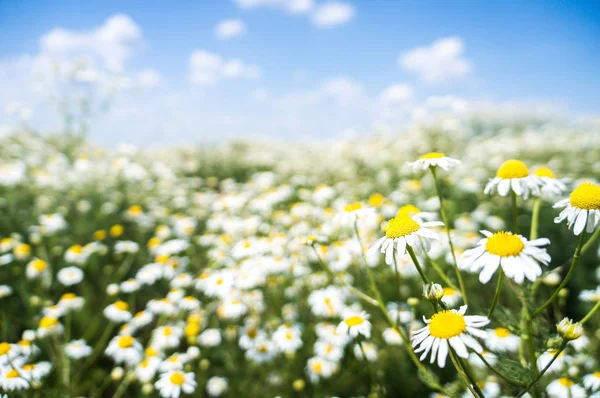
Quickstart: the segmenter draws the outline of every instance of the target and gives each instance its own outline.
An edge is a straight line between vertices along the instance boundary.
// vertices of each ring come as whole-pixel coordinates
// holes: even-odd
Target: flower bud
[[[301,379],[296,379],[293,383],[293,388],[294,390],[299,392],[304,390],[305,386],[305,381]]]
[[[123,377],[124,373],[124,371],[122,367],[115,367],[111,372],[111,374],[110,375],[112,380],[119,380]]]
[[[106,291],[109,296],[114,296],[118,294],[119,292],[119,287],[117,284],[113,283],[107,286]]]
[[[561,278],[559,274],[555,272],[551,272],[542,278],[543,283],[549,286],[556,286],[561,282]]]
[[[583,335],[583,328],[581,324],[573,321],[568,318],[564,318],[564,319],[560,321],[557,325],[557,330],[559,334],[563,339],[568,340],[574,340],[578,338]]]
[[[152,384],[147,383],[142,386],[142,393],[145,395],[149,395],[153,393],[154,392],[154,388]]]
[[[418,305],[419,303],[419,299],[414,297],[409,297],[407,300],[407,304],[412,307],[414,307]]]
[[[425,284],[423,287],[423,297],[429,300],[438,300],[442,298],[444,293],[443,294],[443,289],[441,285],[432,282]]]

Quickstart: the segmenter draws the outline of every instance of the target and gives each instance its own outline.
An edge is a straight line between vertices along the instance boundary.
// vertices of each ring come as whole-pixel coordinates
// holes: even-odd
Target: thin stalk
[[[457,358],[462,367],[463,367],[465,374],[475,390],[482,398],[485,398],[485,396],[481,390],[474,377],[471,370],[469,365],[465,360],[465,359],[458,357],[460,358]]]
[[[600,301],[598,301],[592,309],[585,316],[579,323],[583,325],[586,321],[587,322],[600,307]]]
[[[517,398],[521,397],[529,391],[541,378],[544,375],[554,362],[559,356],[561,352],[565,349],[567,345],[567,341],[563,340],[560,347],[548,364],[538,375],[535,379],[526,386],[524,390],[519,393],[516,397]]]
[[[425,256],[430,264],[431,264],[433,269],[435,270],[438,275],[446,285],[456,290],[460,289],[453,283],[450,280],[442,270],[437,262],[430,258],[426,252]]]
[[[514,233],[519,234],[518,217],[517,196],[515,192],[511,190],[511,202],[512,206],[513,224]]]
[[[541,199],[538,197],[534,199],[534,202],[532,216],[532,220],[529,239],[532,240],[537,239],[538,233],[539,217],[541,205]]]
[[[583,230],[580,236],[579,242],[574,254],[572,262],[567,274],[561,283],[548,300],[537,310],[532,314],[532,318],[534,318],[541,314],[556,298],[561,290],[564,288],[569,281],[578,262],[582,251],[583,243],[585,239],[586,232]]]
[[[491,371],[495,374],[509,383],[516,386],[519,386],[519,384],[515,384],[515,382],[511,380],[496,369],[489,363],[481,353],[475,352],[474,352],[482,361],[490,371]]]
[[[424,284],[428,284],[429,282],[427,278],[424,273],[423,269],[422,269],[414,251],[411,246],[407,245],[406,249],[410,256],[414,264],[422,279]]]
[[[362,339],[359,338],[358,341],[359,346],[363,356],[364,361],[365,359],[367,369],[370,377],[371,382],[372,390],[377,388],[377,385],[374,374],[368,359],[362,343]]]
[[[447,235],[448,240],[456,274],[459,284],[464,303],[468,306],[468,301],[462,275],[459,270],[453,243],[451,238],[450,227],[446,213],[443,204],[443,198],[441,193],[441,189],[437,178],[436,171],[436,167],[430,167],[433,177],[437,195],[439,199],[440,205],[440,214],[442,218]]]
[[[488,318],[492,319],[491,318],[494,311],[498,302],[499,298],[502,288],[504,278],[504,274],[501,267],[500,267],[498,279],[494,297],[492,303],[491,307],[488,314]]]
[[[463,382],[469,390],[474,397],[478,398],[483,397],[478,394],[474,389],[472,384],[469,380],[457,358],[452,348],[450,348],[449,353],[451,360],[459,376]]]

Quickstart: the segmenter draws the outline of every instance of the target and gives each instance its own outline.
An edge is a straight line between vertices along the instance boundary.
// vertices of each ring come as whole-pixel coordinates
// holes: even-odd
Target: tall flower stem
[[[578,245],[575,251],[571,265],[565,277],[561,283],[548,300],[538,309],[532,314],[532,318],[534,318],[541,314],[556,298],[561,290],[566,286],[572,276],[573,272],[577,265],[582,251],[583,243],[585,239],[586,234],[585,230],[581,233]]]
[[[366,362],[366,366],[370,377],[371,382],[372,390],[377,389],[378,389],[377,383],[375,378],[374,373],[367,357],[366,352],[363,347],[362,338],[358,338],[358,344],[362,353],[364,361]]]
[[[589,320],[598,309],[599,307],[600,309],[600,301],[598,301],[592,309],[593,310],[590,310],[580,322],[582,325]]]
[[[517,398],[521,397],[529,391],[541,378],[547,371],[565,348],[566,348],[567,344],[567,340],[563,340],[560,347],[548,364],[538,375],[537,377],[526,386],[524,390],[519,393],[516,397]]]
[[[424,272],[414,251],[411,246],[407,245],[406,249],[410,256],[416,268],[422,279],[424,284],[428,284],[429,282],[427,278],[424,273]]]
[[[494,311],[498,302],[501,291],[502,290],[504,275],[502,268],[500,268],[499,273],[497,284],[494,297],[488,314],[488,318],[491,318]]]
[[[448,218],[443,205],[443,199],[439,182],[436,173],[436,167],[430,167],[433,177],[437,195],[439,199],[440,205],[440,214],[444,223],[445,229],[446,231],[452,257],[456,274],[459,284],[462,296],[464,303],[468,305],[468,301],[465,288],[463,279],[459,269],[457,261],[453,243],[451,238],[450,227],[448,222]]]
[[[454,366],[457,371],[458,375],[474,397],[479,398],[484,398],[483,392],[480,395],[480,390],[476,383],[473,382],[467,374],[453,348],[449,348],[449,355]]]
[[[534,202],[532,216],[532,220],[529,239],[532,240],[537,239],[538,233],[539,217],[541,205],[541,199],[538,197],[534,199]]]
[[[450,287],[456,290],[460,290],[459,289],[454,283],[452,283],[437,263],[437,262],[432,259],[425,252],[425,256],[432,267],[445,284]]]
[[[513,224],[514,233],[519,234],[518,215],[517,196],[515,192],[511,190],[511,202],[512,206]]]

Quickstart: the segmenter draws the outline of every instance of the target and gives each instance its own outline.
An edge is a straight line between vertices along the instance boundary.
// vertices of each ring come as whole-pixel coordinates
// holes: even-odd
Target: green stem
[[[436,174],[436,167],[430,167],[433,177],[437,195],[439,199],[440,205],[440,214],[442,218],[446,232],[450,248],[451,255],[453,260],[455,271],[459,284],[463,300],[466,305],[468,305],[468,301],[465,287],[461,272],[459,270],[453,243],[451,238],[450,227],[448,222],[448,218],[443,205],[443,198],[441,193],[441,189]]]
[[[491,307],[488,314],[488,317],[490,320],[495,309],[498,302],[499,298],[502,288],[504,276],[504,274],[501,267],[499,273],[499,275],[495,292]]]
[[[559,293],[566,285],[569,281],[572,275],[580,257],[582,251],[583,243],[585,239],[586,232],[582,231],[572,262],[567,274],[561,283],[548,300],[537,310],[532,314],[532,318],[534,318],[541,314],[544,310],[546,308],[555,300]]]
[[[482,361],[490,371],[491,371],[495,374],[509,383],[516,386],[519,386],[519,384],[517,384],[506,376],[504,375],[492,366],[485,358],[481,353],[475,352],[474,352]],[[522,383],[520,386],[523,386]]]
[[[513,223],[514,233],[519,234],[518,217],[517,196],[515,192],[511,190],[511,201],[512,205]]]
[[[590,310],[580,322],[582,325],[589,320],[598,309],[599,307],[600,309],[600,301],[598,301],[592,309],[593,310]]]
[[[541,199],[538,197],[534,199],[534,202],[532,216],[532,220],[529,239],[532,240],[537,239],[538,233],[539,217],[541,205]]]
[[[471,393],[475,398],[483,397],[478,394],[469,380],[460,363],[457,356],[451,347],[449,350],[449,355],[454,366],[459,376]]]
[[[600,236],[600,228],[596,228],[596,230],[594,232],[583,247],[581,252],[582,256],[596,241]]]
[[[427,278],[424,273],[423,269],[422,269],[414,251],[411,246],[407,245],[406,249],[410,256],[416,268],[422,279],[424,284],[428,284],[429,282]]]
[[[430,258],[426,252],[425,256],[430,264],[431,264],[433,269],[435,270],[438,275],[446,285],[456,290],[460,289],[453,283],[450,280],[442,270],[437,262]]]
[[[375,390],[377,389],[377,385],[374,374],[368,359],[362,343],[362,339],[360,338],[359,337],[358,342],[359,346],[363,356],[364,361],[366,362],[366,366],[368,371],[371,382],[371,390]]]
[[[567,345],[567,341],[563,340],[560,347],[548,364],[538,375],[535,379],[526,386],[524,390],[519,393],[516,397],[517,398],[521,397],[529,391],[541,378],[544,375],[554,362],[559,356],[561,352],[565,349]]]
[[[482,398],[485,398],[485,395],[484,395],[476,381],[468,364],[463,358],[458,358],[459,363],[460,363],[464,370],[465,374],[475,390]]]

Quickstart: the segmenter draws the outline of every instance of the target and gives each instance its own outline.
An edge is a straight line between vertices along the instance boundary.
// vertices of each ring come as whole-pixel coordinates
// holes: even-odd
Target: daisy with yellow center
[[[393,265],[395,262],[395,253],[402,255],[406,254],[408,246],[412,247],[417,254],[423,249],[428,253],[431,247],[431,240],[439,240],[439,236],[428,227],[441,226],[444,224],[438,221],[423,222],[408,215],[401,215],[390,220],[385,228],[385,235],[370,245],[369,251],[375,251],[379,250],[381,253],[385,253],[385,260],[388,265]]]
[[[549,196],[556,196],[560,195],[565,192],[567,188],[564,182],[556,178],[556,177],[552,170],[546,167],[540,167],[535,170],[533,174],[540,179],[542,184],[541,189],[542,194]]]
[[[365,206],[360,203],[351,203],[344,206],[336,215],[333,220],[333,223],[345,227],[352,227],[356,221],[365,221],[372,220],[376,218],[376,213],[374,208]]]
[[[542,182],[540,178],[535,175],[529,173],[527,166],[520,160],[506,160],[498,169],[495,177],[489,181],[484,190],[484,194],[491,194],[496,190],[502,196],[507,196],[511,191],[527,200],[531,192],[535,195],[539,195]]]
[[[547,391],[549,396],[553,397],[562,398],[585,398],[589,397],[584,388],[580,386],[570,379],[566,377],[562,377],[558,379],[551,382],[547,387]]]
[[[555,223],[559,223],[566,219],[569,228],[573,227],[573,231],[575,235],[580,235],[584,229],[589,233],[593,232],[600,222],[600,186],[590,183],[583,183],[574,190],[569,197],[558,202],[552,207],[557,208],[564,208],[559,215],[554,219]]]
[[[33,259],[27,264],[26,271],[26,275],[28,279],[35,279],[39,277],[49,277],[49,272],[48,263],[41,259]]]
[[[126,302],[122,301],[118,301],[106,307],[103,312],[106,318],[113,322],[127,322],[132,319],[132,315],[129,311],[129,306]]]
[[[407,164],[412,167],[413,171],[416,172],[426,170],[435,167],[439,167],[446,171],[447,171],[461,164],[459,160],[448,157],[443,153],[437,152],[430,152],[419,157],[419,159],[413,162],[408,162]]]
[[[155,387],[159,390],[160,395],[165,398],[178,398],[182,393],[189,394],[193,393],[197,385],[193,371],[186,373],[179,370],[174,370],[161,374],[158,381],[155,383]]]
[[[143,348],[141,344],[134,338],[128,335],[116,335],[110,342],[104,353],[113,359],[115,363],[120,364],[124,363],[129,367],[138,363],[142,360]]]
[[[29,388],[29,382],[21,376],[22,374],[22,370],[18,370],[12,367],[2,368],[2,372],[0,372],[0,389],[4,392],[8,391],[9,392],[15,391],[24,390]]]
[[[422,211],[417,207],[411,204],[407,204],[399,208],[397,212],[396,217],[405,216],[409,216],[415,219],[422,221],[430,221],[436,218],[436,213],[430,212],[426,212]]]
[[[38,337],[42,338],[48,336],[58,335],[62,334],[64,329],[58,320],[59,319],[49,316],[43,316],[39,322],[37,331]]]
[[[583,383],[585,387],[586,388],[592,391],[596,391],[600,389],[600,370],[595,372],[587,375],[583,377]]]
[[[507,329],[503,327],[498,327],[498,328],[486,330],[487,334],[487,338],[485,339],[485,343],[489,350],[497,352],[514,352],[518,351],[520,343],[520,337],[512,333]]]
[[[468,358],[468,347],[480,354],[483,350],[481,346],[473,336],[485,339],[487,334],[479,329],[489,323],[489,319],[484,316],[466,316],[467,305],[462,305],[459,310],[444,310],[433,315],[431,319],[424,319],[427,326],[412,333],[412,345],[415,349],[415,353],[422,353],[420,359],[422,362],[431,352],[430,359],[430,363],[434,363],[436,360],[439,367],[444,368],[450,347],[462,358]]]
[[[369,316],[364,310],[360,314],[348,314],[344,319],[337,327],[337,333],[344,335],[348,333],[350,336],[355,337],[362,334],[366,338],[370,338],[371,334],[371,324],[368,320]]]
[[[505,275],[520,284],[526,279],[533,282],[543,273],[539,263],[546,265],[552,260],[546,250],[540,247],[551,243],[546,237],[530,241],[522,236],[508,232],[497,232],[493,234],[482,229],[481,233],[486,237],[479,241],[476,247],[465,251],[461,256],[462,261],[459,262],[459,268],[475,272],[480,272],[479,279],[481,283],[488,283],[496,271],[500,266]]]

